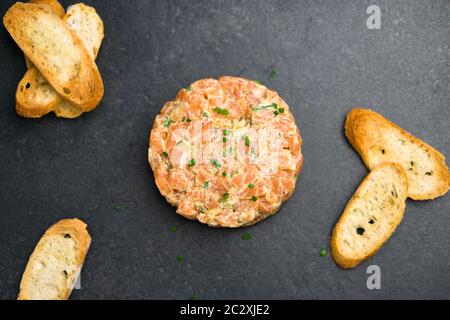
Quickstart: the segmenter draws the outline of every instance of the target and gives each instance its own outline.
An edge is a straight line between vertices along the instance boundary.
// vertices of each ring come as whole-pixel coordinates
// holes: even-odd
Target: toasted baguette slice
[[[65,11],[62,5],[56,0],[31,0],[28,2],[33,3],[46,4],[50,6],[57,16],[62,19],[65,15]],[[25,60],[27,68],[30,69],[34,66],[32,62],[25,56]]]
[[[67,118],[75,118],[81,115],[83,111],[68,101],[62,98],[51,86],[39,71],[37,71],[39,75],[35,78],[35,71],[28,71],[22,80],[19,84],[16,95],[16,110],[19,115],[32,118],[39,118],[53,111],[58,117]],[[86,47],[93,58],[96,58],[104,36],[103,23],[95,9],[82,4],[78,4],[70,7],[64,19],[63,20],[69,28],[71,28]],[[33,85],[34,81],[31,81],[31,89],[23,91],[24,84],[30,83],[30,78],[32,80],[36,78],[45,80],[45,85]],[[35,99],[40,96],[45,96],[47,99]],[[37,92],[32,89],[36,88]]]
[[[19,300],[68,300],[82,267],[91,242],[91,238],[86,229],[87,225],[83,222],[77,219],[68,219],[60,221],[49,228],[40,240],[30,258],[25,270],[20,286]]]
[[[94,8],[86,5],[82,3],[78,3],[69,7],[66,14],[63,19],[63,20],[68,27],[75,32],[82,42],[85,48],[87,48],[89,53],[94,60],[97,58],[104,36],[104,24]]]
[[[60,100],[59,96],[43,76],[36,68],[33,67],[28,70],[23,78],[19,83],[16,94],[16,110],[19,115],[30,118],[38,118],[56,108]]]
[[[331,253],[334,260],[338,265],[345,269],[355,267],[376,253],[390,237],[402,220],[406,204],[408,185],[406,173],[400,164],[394,163],[384,163],[370,171],[350,200],[333,231],[331,241]]]
[[[354,109],[348,114],[345,126],[345,133],[350,143],[360,155],[363,161],[369,170],[373,169],[380,164],[386,162],[397,162],[401,164],[407,173],[409,186],[408,196],[415,200],[424,200],[433,199],[443,195],[449,190],[450,184],[450,173],[445,161],[445,157],[437,150],[412,135],[374,111],[366,109]]]
[[[104,37],[104,24],[94,8],[80,3],[78,3],[69,7],[66,14],[63,19],[64,23],[77,35],[94,61],[97,57]],[[60,99],[60,102],[58,103],[53,111],[58,117],[67,118],[77,118],[84,112],[70,102],[64,99]]]
[[[44,76],[58,93],[84,111],[90,111],[98,105],[103,95],[103,83],[98,68],[81,41],[50,8],[46,5],[19,2],[12,6],[5,15],[3,21],[10,34],[25,54]]]

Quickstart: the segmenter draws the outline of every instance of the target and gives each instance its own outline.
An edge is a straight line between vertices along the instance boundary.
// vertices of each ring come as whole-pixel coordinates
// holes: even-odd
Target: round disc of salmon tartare
[[[294,118],[288,106],[278,94],[258,82],[241,78],[225,76],[218,79],[204,79],[196,82],[181,90],[175,99],[166,103],[155,120],[150,136],[149,161],[153,171],[157,187],[170,204],[177,207],[177,213],[189,219],[195,219],[210,226],[225,227],[239,227],[253,224],[277,212],[283,202],[287,200],[293,192],[304,161],[301,152],[302,140]]]

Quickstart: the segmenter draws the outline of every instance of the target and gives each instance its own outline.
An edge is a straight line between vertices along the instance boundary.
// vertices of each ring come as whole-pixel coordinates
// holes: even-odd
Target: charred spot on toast
[[[374,219],[370,219],[368,223],[370,224],[374,224],[375,223]]]
[[[363,235],[365,233],[365,229],[361,227],[357,227],[359,228],[356,228],[356,233],[359,235]]]
[[[71,238],[71,235],[70,234],[66,234],[65,233],[64,238],[69,239]]]

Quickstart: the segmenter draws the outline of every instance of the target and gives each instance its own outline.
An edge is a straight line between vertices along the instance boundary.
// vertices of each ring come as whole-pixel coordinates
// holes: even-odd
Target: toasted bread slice
[[[371,171],[361,184],[347,205],[333,231],[331,241],[331,253],[335,262],[343,268],[353,268],[376,253],[391,236],[403,218],[406,203],[408,187],[407,177],[402,165],[395,163],[383,163]]]
[[[19,2],[12,6],[5,15],[3,21],[10,34],[25,54],[44,76],[58,93],[84,111],[89,111],[96,107],[102,98],[104,89],[103,84],[98,68],[81,41],[50,8],[46,5]]]
[[[97,57],[104,37],[104,27],[103,22],[94,8],[80,3],[78,3],[69,7],[66,14],[63,19],[65,23],[78,37],[80,39],[94,61]],[[69,118],[78,118],[83,112],[77,106],[64,99],[60,99],[60,102],[58,103],[53,111],[58,117]]]
[[[57,93],[40,73],[37,77],[31,77],[31,79],[44,79],[39,83],[45,83],[45,85],[33,85],[33,80],[28,91],[23,91],[24,84],[29,83],[30,79],[30,74],[35,75],[36,71],[28,71],[27,73],[19,84],[16,95],[16,109],[19,115],[26,117],[37,118],[41,117],[53,111],[58,117],[69,118],[75,118],[81,115],[83,111],[68,101],[64,99]],[[71,28],[84,44],[93,58],[96,58],[104,36],[103,22],[94,9],[83,4],[78,4],[70,7],[64,19],[63,20],[69,28]],[[33,88],[44,91],[46,99],[36,99],[37,96],[43,96],[38,92],[34,93]],[[34,66],[31,65],[30,69]]]
[[[32,3],[41,4],[45,4],[51,7],[51,8],[58,17],[62,19],[65,15],[65,11],[62,5],[56,0],[31,0],[28,2]],[[27,68],[30,69],[34,66],[32,62],[25,56],[25,60]]]
[[[374,111],[366,109],[354,109],[348,114],[345,126],[345,133],[350,143],[360,155],[363,161],[369,170],[373,169],[380,164],[386,162],[397,162],[401,164],[407,173],[409,186],[408,196],[415,200],[424,200],[433,199],[443,195],[449,190],[450,184],[450,173],[445,161],[445,157],[437,150],[412,135]]]
[[[87,225],[83,222],[77,219],[69,219],[60,221],[49,228],[40,240],[30,258],[25,270],[20,286],[19,300],[68,300],[82,267],[91,242],[91,238],[86,229]]]
[[[60,100],[59,96],[43,76],[36,68],[33,67],[28,70],[23,78],[19,83],[16,94],[16,110],[19,115],[30,118],[38,118],[54,109],[58,105]]]
[[[96,59],[104,37],[104,27],[103,22],[94,8],[86,5],[82,3],[78,3],[69,7],[66,14],[63,19],[63,20],[68,27],[75,32],[82,42],[85,48],[87,48],[89,53],[94,60]]]

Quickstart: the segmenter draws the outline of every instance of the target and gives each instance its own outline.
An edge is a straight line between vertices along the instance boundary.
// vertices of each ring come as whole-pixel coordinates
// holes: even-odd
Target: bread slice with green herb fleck
[[[96,64],[81,41],[54,12],[48,5],[18,2],[9,9],[3,19],[4,24],[10,34],[25,54],[59,94],[85,112],[90,111],[96,107],[103,97],[104,89],[102,80]]]
[[[445,161],[445,157],[438,151],[429,145],[412,135],[374,111],[366,109],[354,109],[348,114],[345,126],[345,133],[350,143],[360,155],[363,161],[369,170],[373,169],[380,164],[386,162],[396,162],[402,165],[407,174],[409,187],[408,195],[411,199],[418,200],[424,200],[433,199],[443,195],[450,189],[450,173]]]
[[[334,260],[339,266],[346,269],[355,267],[376,253],[391,236],[402,220],[406,204],[408,188],[407,176],[402,166],[396,163],[383,163],[371,171],[358,188],[348,203],[333,231],[331,241],[331,253]]]
[[[82,267],[91,242],[91,238],[86,229],[87,225],[79,219],[67,219],[60,221],[49,228],[40,240],[30,258],[22,278],[18,300],[68,300]]]

